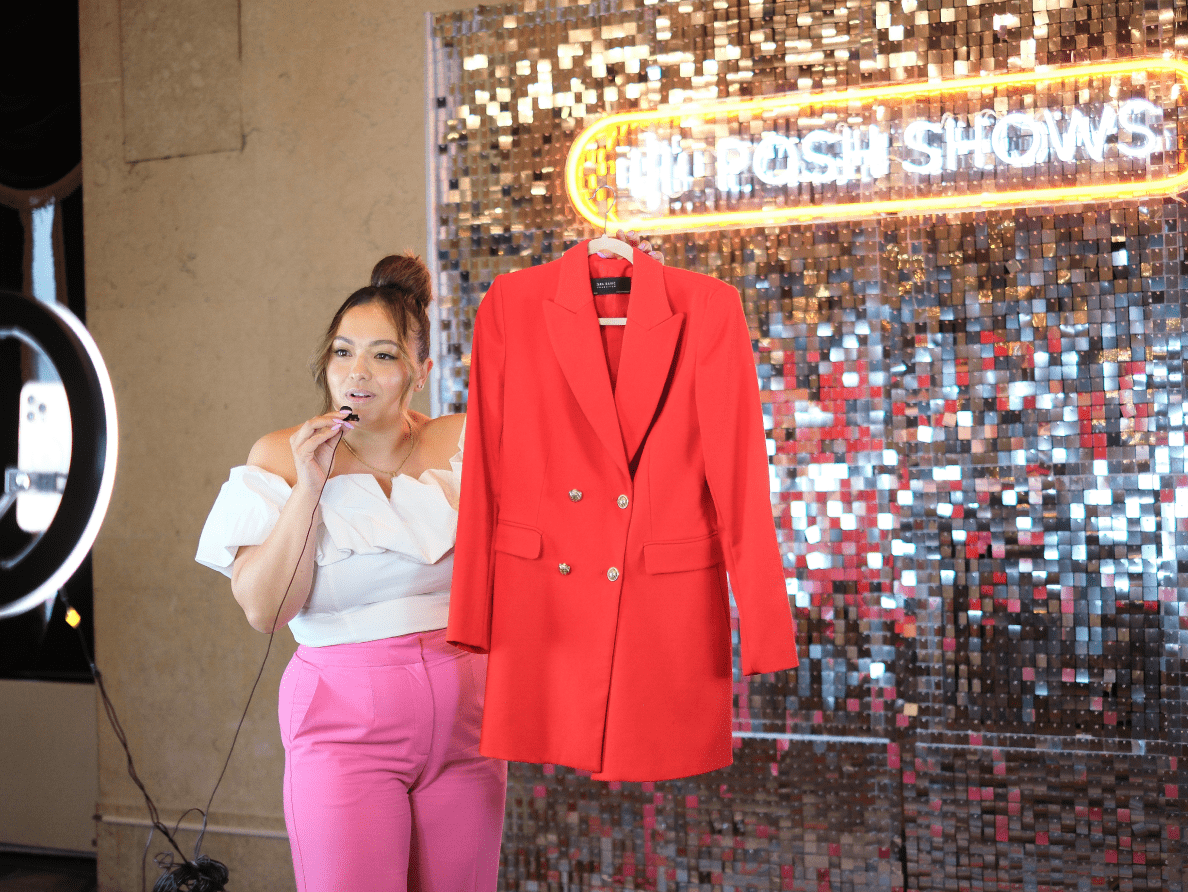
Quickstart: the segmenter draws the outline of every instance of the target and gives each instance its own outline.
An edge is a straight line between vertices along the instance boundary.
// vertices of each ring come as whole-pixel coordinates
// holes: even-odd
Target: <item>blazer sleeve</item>
[[[493,544],[499,497],[501,433],[503,420],[504,336],[501,314],[501,279],[496,278],[477,310],[473,334],[459,505],[459,514],[446,640],[459,648],[478,653],[489,651],[492,596]]]
[[[698,332],[696,374],[696,407],[708,483],[717,513],[719,535],[740,620],[742,672],[747,675],[785,670],[797,666],[794,623],[788,599],[771,505],[768,463],[754,356],[738,290],[720,283],[706,298],[706,311]]]

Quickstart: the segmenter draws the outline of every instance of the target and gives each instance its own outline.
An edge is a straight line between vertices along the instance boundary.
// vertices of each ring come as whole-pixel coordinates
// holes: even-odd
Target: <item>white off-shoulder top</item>
[[[378,482],[369,473],[329,477],[321,498],[321,518],[316,537],[315,570],[309,600],[288,626],[299,644],[316,646],[361,642],[444,628],[447,623],[462,457],[462,438],[447,470],[428,469],[418,479],[402,474],[392,480],[391,498],[385,496]],[[230,577],[239,546],[262,544],[273,528],[292,489],[282,477],[255,466],[237,466],[224,483],[201,533],[195,560]]]

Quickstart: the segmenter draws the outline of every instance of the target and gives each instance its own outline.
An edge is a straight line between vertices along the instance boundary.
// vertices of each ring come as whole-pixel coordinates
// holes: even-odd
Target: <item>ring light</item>
[[[74,573],[92,547],[107,510],[113,487],[118,446],[116,408],[110,378],[97,345],[81,322],[68,309],[11,292],[0,292],[0,338],[14,338],[43,353],[55,367],[65,389],[71,420],[72,442],[69,470],[58,509],[47,529],[14,559],[0,561],[0,619],[21,614],[51,600]]]

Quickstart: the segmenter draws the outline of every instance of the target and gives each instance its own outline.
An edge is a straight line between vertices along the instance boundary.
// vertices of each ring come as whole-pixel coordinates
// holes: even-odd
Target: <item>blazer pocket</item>
[[[645,543],[643,547],[645,566],[650,574],[659,574],[704,569],[720,564],[724,560],[720,541],[716,533],[711,535],[694,539]]]
[[[494,540],[494,547],[496,551],[527,559],[536,559],[540,557],[542,552],[542,534],[536,529],[529,527],[500,522],[496,528]]]

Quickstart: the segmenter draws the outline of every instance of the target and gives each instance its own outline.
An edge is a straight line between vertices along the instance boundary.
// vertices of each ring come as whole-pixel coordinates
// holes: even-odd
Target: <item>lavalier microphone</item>
[[[354,413],[352,407],[345,405],[340,407],[340,411],[345,411],[349,413],[344,420],[350,422],[356,422],[360,421],[360,417]]]

